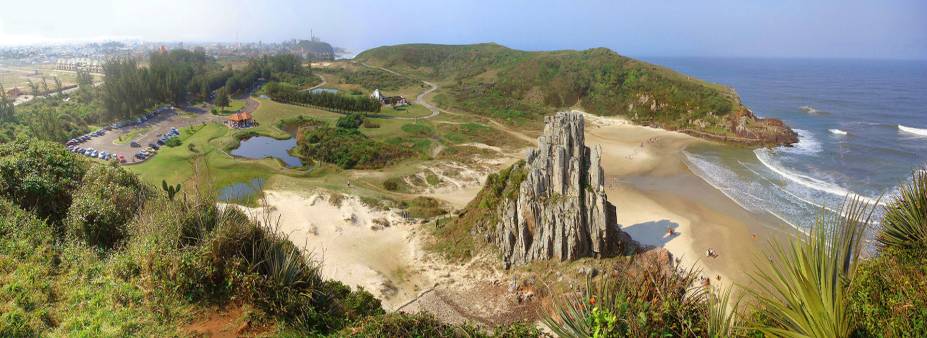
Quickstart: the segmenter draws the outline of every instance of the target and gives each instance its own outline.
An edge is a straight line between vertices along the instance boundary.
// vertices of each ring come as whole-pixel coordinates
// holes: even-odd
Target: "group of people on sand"
[[[634,156],[638,154],[639,152],[643,151],[645,142],[642,141],[640,144],[640,149],[636,150],[632,153],[625,156],[625,158],[630,160],[634,158]],[[659,141],[659,137],[650,137],[646,142],[646,143],[650,144],[654,144]]]

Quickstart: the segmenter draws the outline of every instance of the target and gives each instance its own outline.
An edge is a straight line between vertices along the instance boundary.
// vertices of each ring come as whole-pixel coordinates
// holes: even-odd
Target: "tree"
[[[228,90],[224,87],[218,90],[215,101],[215,105],[221,108],[223,108],[228,107],[230,103],[229,100]]]
[[[2,84],[0,84],[0,120],[5,120],[10,118],[14,116],[14,112],[15,106],[13,100],[9,98]]]
[[[31,91],[31,93],[33,97],[38,96],[38,87],[31,79],[27,79],[27,84],[29,87]]]
[[[60,80],[56,75],[53,79],[55,84],[55,90],[57,93],[60,98],[63,95],[63,91],[62,84]]]
[[[46,79],[43,75],[42,80],[42,88],[44,95],[44,96],[48,96],[50,92],[48,84]]]

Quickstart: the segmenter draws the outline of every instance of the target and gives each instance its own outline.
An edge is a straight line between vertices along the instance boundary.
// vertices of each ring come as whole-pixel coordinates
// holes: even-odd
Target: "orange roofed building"
[[[249,128],[253,126],[253,118],[250,112],[239,112],[229,116],[227,119],[227,123],[230,127],[237,128]]]

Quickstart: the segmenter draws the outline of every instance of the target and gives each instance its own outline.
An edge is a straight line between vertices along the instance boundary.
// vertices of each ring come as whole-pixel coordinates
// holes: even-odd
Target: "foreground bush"
[[[861,262],[856,276],[851,282],[851,310],[857,321],[858,336],[915,337],[927,337],[927,256],[923,251],[912,250],[887,249],[875,257]]]
[[[87,163],[68,151],[59,144],[31,139],[26,139],[0,145],[0,194],[27,210],[34,210],[40,218],[48,218],[52,223],[56,223],[64,218],[71,203],[71,192],[77,188],[87,168]]]
[[[350,337],[394,337],[399,338],[410,337],[468,337],[497,337],[501,338],[530,337],[547,337],[531,325],[519,323],[499,326],[487,332],[477,327],[465,324],[461,325],[446,324],[430,314],[426,313],[407,314],[403,313],[389,313],[384,315],[368,317],[355,325],[347,328],[338,333],[337,336]]]
[[[761,261],[758,271],[751,275],[755,285],[747,289],[764,307],[764,315],[769,321],[769,326],[757,328],[765,334],[775,336],[840,337],[849,337],[854,333],[856,320],[850,310],[850,283],[856,275],[866,227],[870,222],[871,208],[858,201],[852,201],[843,207],[840,214],[830,213],[820,216],[806,237],[794,239],[786,243],[773,242],[772,259]]]
[[[32,215],[5,199],[0,198],[0,337],[21,337],[36,336],[52,327],[50,312],[54,299],[52,282],[49,278],[54,272],[53,263],[57,253],[54,247],[55,236],[52,228]]]
[[[144,203],[153,193],[138,177],[115,165],[95,165],[88,170],[78,190],[74,193],[73,202],[70,208],[65,222],[68,235],[86,244],[106,249],[111,248],[124,239],[128,232],[127,225]]]
[[[898,195],[886,208],[878,237],[878,241],[885,247],[902,249],[927,250],[927,170],[919,170],[914,173],[911,183],[900,186]]]
[[[640,255],[617,264],[613,273],[596,282],[589,282],[581,294],[566,293],[555,299],[552,310],[543,321],[555,334],[564,337],[668,337],[694,337],[708,335],[708,299],[705,290],[698,285],[698,271],[672,268],[655,255]]]

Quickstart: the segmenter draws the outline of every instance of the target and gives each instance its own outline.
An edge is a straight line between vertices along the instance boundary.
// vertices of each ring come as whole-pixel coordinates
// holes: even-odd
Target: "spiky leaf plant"
[[[879,243],[886,247],[901,249],[927,248],[927,170],[920,170],[913,174],[912,183],[899,186],[899,194],[886,206],[878,238]]]
[[[650,256],[639,256],[622,263],[617,263],[614,272],[596,281],[589,281],[582,292],[567,292],[556,298],[543,321],[558,337],[693,337],[706,335],[707,292],[698,282],[700,270],[674,268]]]
[[[709,302],[708,319],[708,336],[714,338],[733,337],[737,336],[737,329],[741,326],[738,311],[742,297],[733,295],[733,287],[725,287],[717,294],[713,292],[709,294],[708,298]]]
[[[855,198],[844,204],[839,213],[823,212],[807,235],[792,239],[784,243],[774,241],[771,247],[772,257],[757,261],[757,272],[750,274],[753,282],[747,289],[764,306],[771,325],[754,328],[767,335],[779,337],[849,337],[855,328],[849,305],[850,292],[849,285],[855,274],[863,243],[863,237],[874,208]]]

